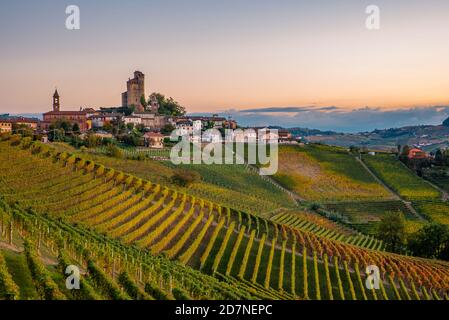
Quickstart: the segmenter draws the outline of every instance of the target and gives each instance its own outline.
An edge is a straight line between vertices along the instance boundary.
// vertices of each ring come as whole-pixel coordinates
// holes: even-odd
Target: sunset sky
[[[21,0],[0,2],[0,112],[19,113],[48,111],[51,106],[51,96],[56,86],[61,95],[62,109],[76,109],[82,106],[102,107],[121,105],[120,95],[125,89],[125,82],[137,68],[147,75],[146,94],[156,91],[172,96],[192,112],[238,111],[255,108],[336,106],[344,110],[360,109],[365,107],[387,109],[449,105],[449,0],[397,0],[393,1],[331,0],[296,1],[236,0],[217,1],[205,0],[176,1],[148,0],[115,1],[110,0],[68,1],[46,0]],[[365,8],[371,3],[381,8],[381,28],[377,32],[365,29]],[[65,7],[71,4],[79,5],[81,12],[81,30],[70,31],[65,28]]]

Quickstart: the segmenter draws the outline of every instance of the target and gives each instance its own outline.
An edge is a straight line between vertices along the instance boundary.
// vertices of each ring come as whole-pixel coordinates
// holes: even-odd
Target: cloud
[[[294,107],[264,108],[237,110],[233,109],[222,112],[221,115],[226,116],[232,116],[241,126],[259,126],[274,125],[286,127],[302,127],[343,132],[358,132],[371,131],[377,129],[383,129],[417,125],[437,125],[442,123],[445,119],[449,117],[449,106],[417,107],[401,109],[388,110],[380,108],[366,107],[350,110],[331,106],[329,107]]]
[[[246,109],[239,111],[242,113],[295,113],[299,112],[316,111],[328,111],[337,110],[338,108],[334,106],[324,107],[305,106],[307,107],[272,107],[262,108]]]

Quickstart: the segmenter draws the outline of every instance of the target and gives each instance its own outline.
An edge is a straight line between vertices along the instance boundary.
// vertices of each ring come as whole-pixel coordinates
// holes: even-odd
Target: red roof
[[[159,133],[152,132],[148,132],[144,134],[144,137],[149,138],[162,138],[165,136]]]
[[[78,115],[87,115],[87,112],[85,111],[52,111],[44,113],[44,115]]]
[[[423,150],[416,148],[412,148],[414,149],[410,149],[408,155],[409,158],[427,158],[427,154]]]

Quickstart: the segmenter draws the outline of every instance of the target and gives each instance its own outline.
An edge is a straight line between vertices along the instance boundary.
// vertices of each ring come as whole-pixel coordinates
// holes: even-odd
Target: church
[[[41,128],[40,129],[44,131],[48,131],[51,125],[55,122],[60,121],[64,121],[68,122],[72,124],[77,123],[79,127],[81,132],[88,131],[91,127],[90,119],[88,121],[89,114],[89,110],[80,108],[80,111],[61,111],[60,104],[60,97],[58,92],[56,88],[53,97],[53,110],[49,112],[43,113],[43,120],[40,124]]]

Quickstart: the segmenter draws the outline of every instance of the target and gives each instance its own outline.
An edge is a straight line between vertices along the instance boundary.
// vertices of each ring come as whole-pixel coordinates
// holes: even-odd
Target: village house
[[[292,141],[292,134],[287,130],[278,130],[278,133],[279,143],[288,143]]]
[[[408,157],[410,159],[427,159],[428,157],[427,153],[422,150],[417,148],[414,148],[409,150]]]
[[[135,126],[142,124],[142,119],[140,117],[132,115],[128,115],[130,116],[125,116],[122,118],[125,125],[132,124]]]
[[[151,112],[136,112],[132,115],[141,119],[141,122],[145,128],[153,130],[158,130],[162,129],[165,125],[169,123],[170,119],[168,117]]]
[[[7,119],[0,119],[0,133],[12,132],[12,125],[13,125],[12,121],[11,121]]]
[[[154,132],[148,132],[144,134],[144,143],[145,147],[153,148],[158,149],[162,149],[164,146],[163,139],[164,141],[164,135]]]
[[[101,128],[107,124],[109,124],[120,119],[122,115],[117,113],[100,113],[102,114],[95,115],[90,118],[92,122],[92,127],[95,128]]]

